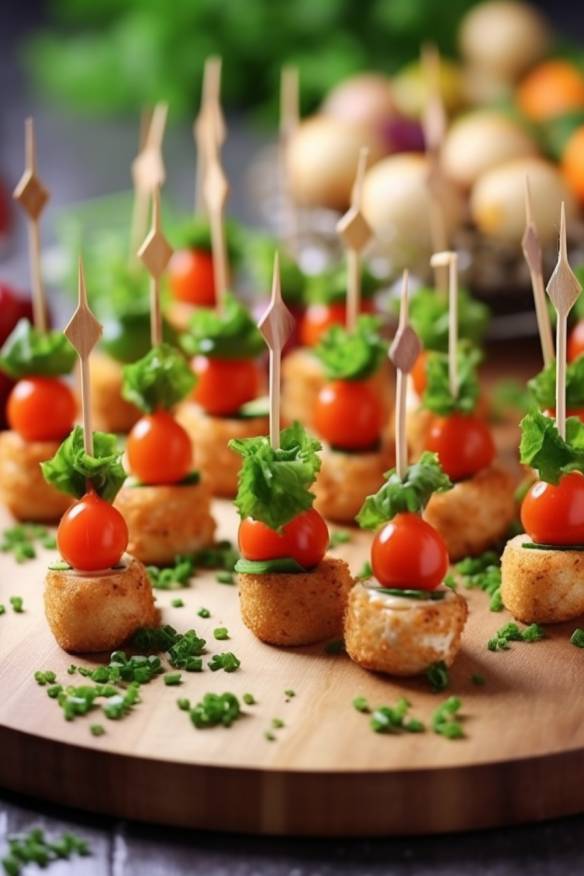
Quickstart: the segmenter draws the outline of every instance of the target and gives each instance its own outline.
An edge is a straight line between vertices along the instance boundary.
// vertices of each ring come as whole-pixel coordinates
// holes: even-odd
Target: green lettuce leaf
[[[55,377],[67,374],[72,370],[76,360],[76,352],[63,333],[58,331],[40,332],[25,319],[20,319],[0,350],[0,369],[13,378],[18,379],[29,375]]]
[[[323,365],[327,380],[363,380],[377,371],[386,352],[386,344],[379,333],[380,321],[376,316],[363,315],[359,317],[354,331],[350,331],[339,325],[332,326],[324,335],[314,351]]]
[[[190,330],[182,335],[180,339],[181,346],[189,356],[201,354],[214,358],[257,358],[265,349],[265,343],[261,334],[245,306],[231,293],[226,293],[223,311],[207,308],[200,308],[191,316]]]
[[[477,365],[481,358],[481,353],[476,349],[462,344],[457,353],[458,375],[459,382],[457,396],[453,396],[450,390],[449,379],[448,355],[440,352],[431,352],[427,360],[427,383],[422,400],[423,406],[434,413],[445,417],[455,412],[470,413],[475,409],[479,393],[479,383],[477,375]]]
[[[554,409],[556,404],[555,394],[556,388],[556,365],[554,360],[528,382],[528,388],[540,408],[545,409]],[[566,408],[571,409],[584,407],[584,356],[568,364],[566,370]]]
[[[281,246],[280,242],[275,238],[269,235],[251,231],[246,238],[245,258],[246,264],[253,281],[258,288],[258,292],[268,293],[271,288],[274,257],[274,252],[279,251],[281,285],[283,299],[289,306],[298,306],[304,302],[307,283],[307,278],[297,263]]]
[[[318,452],[321,448],[320,442],[309,436],[302,425],[296,422],[281,432],[279,449],[272,448],[267,437],[260,437],[230,440],[229,447],[244,458],[239,477],[239,485],[235,503],[241,518],[251,517],[262,522],[277,531],[302,512],[312,507],[314,496],[309,490],[320,468],[320,459]]]
[[[569,417],[566,421],[566,440],[562,439],[553,420],[539,411],[534,411],[527,414],[520,423],[522,433],[520,445],[520,454],[521,462],[536,469],[540,479],[552,484],[557,484],[562,476],[572,471],[584,472],[584,425],[577,417]]]
[[[347,292],[347,267],[342,264],[331,268],[319,274],[307,277],[307,299],[309,303],[316,303],[328,304],[345,301]],[[361,286],[361,293],[363,299],[372,298],[382,284],[366,267],[362,267]]]
[[[410,320],[425,349],[447,352],[448,346],[448,295],[431,288],[424,287],[417,290],[413,295],[410,302]],[[476,345],[481,344],[487,331],[490,319],[490,310],[483,302],[476,300],[466,289],[460,288],[458,300],[458,325],[460,338],[469,340]],[[395,300],[394,305],[397,314],[399,310],[399,301]]]
[[[126,473],[121,463],[122,452],[115,435],[98,432],[93,433],[93,455],[87,454],[84,449],[82,426],[76,426],[60,446],[55,455],[48,461],[40,464],[45,480],[60,491],[80,498],[88,491],[88,481],[96,493],[108,502],[112,502],[126,479]]]
[[[190,392],[195,383],[195,376],[181,353],[169,345],[163,343],[151,349],[143,358],[134,363],[126,365],[123,370],[123,397],[145,412],[150,413],[160,409],[170,409]]]
[[[441,467],[436,454],[424,452],[417,463],[410,466],[402,482],[394,468],[386,474],[386,481],[376,494],[367,497],[356,519],[362,528],[374,530],[401,512],[419,513],[424,509],[433,493],[446,491],[452,488],[452,483]]]
[[[194,217],[185,222],[178,224],[168,230],[168,237],[175,249],[198,249],[211,252],[211,234],[209,222],[205,217]],[[243,237],[244,233],[240,225],[231,219],[225,221],[225,235],[229,261],[232,268],[237,268],[243,258]]]

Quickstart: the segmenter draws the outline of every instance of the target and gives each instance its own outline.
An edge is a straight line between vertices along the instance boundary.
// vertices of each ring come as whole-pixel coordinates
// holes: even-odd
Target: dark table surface
[[[331,874],[376,874],[449,876],[471,874],[478,876],[581,876],[584,872],[584,816],[539,825],[439,837],[368,840],[322,840],[260,838],[190,832],[118,821],[60,809],[39,801],[20,799],[0,789],[0,854],[4,849],[6,835],[41,824],[51,835],[70,829],[90,840],[92,857],[52,865],[50,873],[83,876],[174,876],[180,874],[215,876],[324,876]],[[17,61],[18,39],[29,24],[21,15],[9,14],[6,28],[0,26],[0,173],[11,187],[22,172],[23,118],[33,109],[37,120],[41,176],[53,191],[53,205],[57,206],[129,187],[129,163],[136,150],[136,120],[104,124],[73,118],[35,104],[29,96]],[[172,127],[166,139],[165,154],[169,175],[167,191],[178,204],[190,204],[194,157],[190,131],[186,127]],[[235,184],[231,207],[240,218],[250,218],[239,173],[262,141],[260,136],[235,123],[226,151],[226,166]],[[27,286],[23,223],[19,220],[12,245],[0,264],[0,278]],[[50,214],[47,210],[46,230],[50,236]]]

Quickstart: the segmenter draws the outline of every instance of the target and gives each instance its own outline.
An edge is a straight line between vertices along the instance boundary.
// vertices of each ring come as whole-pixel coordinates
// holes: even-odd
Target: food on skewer
[[[385,437],[386,413],[380,393],[379,381],[374,378],[385,359],[385,345],[379,333],[379,320],[371,316],[360,316],[354,331],[348,331],[339,326],[333,326],[324,336],[314,353],[322,364],[327,381],[319,392],[313,411],[312,426],[319,438],[325,442],[321,458],[321,467],[315,484],[316,508],[327,518],[344,522],[352,522],[367,495],[376,491],[382,485],[384,472],[391,466],[393,459],[393,446],[388,444]]]
[[[93,652],[108,651],[120,645],[140,627],[152,625],[157,618],[151,587],[145,568],[139,561],[125,553],[128,542],[128,529],[120,512],[111,504],[126,477],[115,436],[97,432],[92,435],[92,452],[85,450],[83,429],[78,425],[60,446],[53,458],[42,465],[43,474],[51,486],[74,498],[75,502],[63,515],[57,531],[57,545],[64,562],[55,564],[47,572],[44,600],[47,619],[54,636],[61,647],[69,652]]]
[[[555,418],[556,412],[556,365],[554,360],[527,383],[531,395],[540,409],[549,417]],[[580,357],[567,365],[565,377],[566,407],[566,416],[578,418],[584,422],[584,357]]]
[[[267,437],[231,441],[231,447],[243,457],[236,503],[241,519],[238,537],[241,558],[236,565],[243,621],[258,638],[270,644],[296,646],[314,643],[340,634],[349,591],[353,583],[347,564],[342,560],[325,556],[330,537],[326,523],[313,505],[314,495],[309,491],[320,467],[319,442],[309,437],[301,425],[296,423],[281,432],[279,448],[272,447]]]
[[[35,328],[26,320],[20,320],[0,351],[0,370],[17,381],[8,398],[7,417],[10,430],[0,433],[0,491],[4,502],[16,519],[48,522],[57,521],[70,504],[70,500],[43,480],[40,465],[55,453],[61,440],[71,431],[77,414],[77,404],[72,390],[61,378],[73,369],[76,353],[61,332],[42,332]]]
[[[128,434],[127,459],[131,477],[119,491],[115,504],[126,520],[129,532],[128,552],[145,563],[163,565],[172,562],[177,555],[191,553],[212,543],[216,523],[210,513],[210,492],[197,471],[193,471],[193,451],[190,437],[170,411],[192,388],[195,378],[181,354],[168,345],[161,344],[152,348],[146,356],[124,369],[124,396],[145,413]]]
[[[192,315],[189,330],[181,336],[182,349],[191,357],[191,365],[196,378],[196,384],[190,397],[179,406],[176,417],[190,435],[198,465],[213,494],[231,497],[236,493],[240,461],[228,446],[230,439],[250,437],[267,433],[268,424],[265,404],[256,404],[263,384],[263,375],[257,358],[264,350],[263,339],[245,307],[230,293],[226,293],[223,310],[200,309]]]

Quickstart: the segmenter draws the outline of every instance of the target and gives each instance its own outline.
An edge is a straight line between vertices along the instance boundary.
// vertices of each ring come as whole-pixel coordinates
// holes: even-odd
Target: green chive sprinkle
[[[179,698],[177,701],[178,708],[183,711],[189,711],[190,709],[190,700],[186,698]]]
[[[95,737],[99,737],[104,735],[106,731],[103,725],[99,724],[90,724],[90,730],[91,734]]]
[[[177,608],[184,607],[184,601],[180,598],[176,598],[171,601],[171,605],[173,608]]]
[[[333,550],[338,546],[350,542],[351,538],[351,534],[347,530],[337,529],[331,533],[328,548],[329,550]]]
[[[268,730],[264,733],[264,737],[266,740],[271,742],[276,741],[276,737],[274,733],[273,732]]]
[[[231,652],[227,652],[214,655],[208,664],[211,671],[216,671],[222,669],[226,672],[230,673],[235,671],[240,667],[241,663],[239,659]]]
[[[366,713],[370,711],[370,707],[366,698],[362,696],[358,696],[353,699],[353,706],[358,712]]]
[[[174,673],[168,673],[164,675],[164,682],[166,686],[179,686],[182,682],[182,676],[180,672],[176,672]]]
[[[256,704],[256,701],[252,693],[244,693],[242,697],[243,702],[247,705],[250,706]]]
[[[570,643],[575,646],[579,648],[584,648],[584,629],[580,628],[576,628],[572,634],[570,638]]]
[[[213,630],[213,635],[216,640],[226,640],[230,638],[227,628],[223,627],[218,627]]]
[[[223,570],[216,573],[216,581],[219,583],[229,585],[234,585],[234,576],[232,572]]]
[[[294,690],[292,689],[288,689],[284,691],[285,697],[289,699],[294,698],[296,694]]]
[[[447,688],[449,684],[449,677],[448,668],[443,660],[430,665],[425,672],[425,676],[430,685],[432,692],[436,693],[441,692]]]
[[[441,735],[451,740],[462,738],[464,735],[462,725],[458,719],[458,713],[462,704],[459,698],[452,696],[443,702],[434,712],[432,716],[432,728],[436,734]]]
[[[23,598],[19,596],[11,596],[9,599],[10,604],[14,613],[23,613],[24,611],[23,602]]]
[[[282,719],[278,718],[273,718],[271,724],[272,722],[272,728],[275,729],[280,729],[284,727],[285,723]]]
[[[2,604],[0,604],[0,615],[2,615],[6,613],[6,609],[4,605]]]
[[[197,613],[199,617],[206,619],[210,618],[211,617],[211,613],[207,608],[201,607]]]

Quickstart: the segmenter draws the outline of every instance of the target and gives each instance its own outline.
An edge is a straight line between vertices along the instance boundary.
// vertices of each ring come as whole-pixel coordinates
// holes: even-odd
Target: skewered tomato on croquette
[[[223,359],[197,355],[192,359],[191,366],[198,380],[191,396],[209,415],[223,416],[235,413],[245,404],[257,397],[260,386],[260,373],[257,363],[251,359]]]
[[[368,381],[349,381],[337,380],[327,384],[320,390],[314,409],[313,424],[318,434],[334,447],[350,450],[365,450],[375,445],[379,440],[383,425],[383,405]]]
[[[175,251],[171,259],[169,267],[169,280],[172,293],[175,299],[198,306],[211,307],[215,305],[215,291],[213,262],[211,253],[201,249],[184,249]]]
[[[7,417],[9,425],[26,441],[50,441],[63,439],[71,430],[75,420],[77,408],[75,398],[72,391],[67,384],[58,379],[50,377],[27,377],[18,381],[10,393],[7,406]]]
[[[62,518],[57,531],[57,545],[63,559],[75,569],[82,571],[96,571],[108,569],[118,564],[128,545],[128,529],[123,517],[117,509],[94,493],[90,491],[66,511]]]
[[[278,533],[262,522],[249,518],[244,519],[240,524],[238,538],[240,552],[245,559],[252,561],[272,560],[285,557],[294,559],[306,569],[318,565],[325,555],[329,540],[328,528],[323,518],[313,507],[312,508],[300,514],[282,527],[282,532]]]
[[[183,427],[167,411],[159,411],[153,414],[143,416],[133,427],[128,437],[127,450],[130,471],[143,483],[151,485],[173,484],[182,481],[192,469],[192,447],[190,439]]]
[[[434,528],[415,513],[404,512],[398,514],[375,535],[371,551],[371,562],[373,574],[382,586],[394,588],[432,590],[439,586],[447,573],[449,562],[447,549],[442,538]]]
[[[526,532],[535,543],[555,545],[584,545],[584,475],[578,472],[572,472],[562,477],[557,485],[538,480],[527,493],[521,507],[521,522]]]
[[[346,304],[343,300],[330,303],[313,303],[307,307],[301,320],[299,332],[301,345],[311,347],[316,346],[329,328],[334,325],[345,325],[347,318]],[[360,313],[374,313],[376,304],[370,299],[362,299]]]
[[[436,418],[431,426],[426,449],[437,453],[442,468],[452,480],[460,480],[472,476],[492,464],[495,454],[495,445],[490,431],[485,421],[474,415],[456,413],[449,416]]]
[[[420,397],[424,394],[427,384],[427,366],[429,353],[424,349],[418,356],[411,371],[412,382],[417,395]]]

